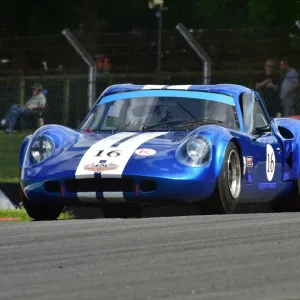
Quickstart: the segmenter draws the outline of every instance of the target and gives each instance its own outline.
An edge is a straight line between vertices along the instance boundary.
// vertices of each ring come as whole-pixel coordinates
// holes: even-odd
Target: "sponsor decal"
[[[253,166],[253,157],[251,156],[247,156],[246,159],[247,163],[247,167],[250,168],[254,167]]]
[[[95,172],[100,172],[112,170],[117,169],[118,165],[112,162],[108,163],[106,160],[100,161],[100,162],[96,164],[94,163],[85,165],[84,168],[86,170],[87,170]]]
[[[268,181],[272,181],[275,171],[276,160],[275,155],[273,148],[270,144],[267,144],[266,149],[266,173]]]
[[[135,152],[135,154],[142,156],[150,156],[156,154],[156,151],[152,149],[137,149]]]

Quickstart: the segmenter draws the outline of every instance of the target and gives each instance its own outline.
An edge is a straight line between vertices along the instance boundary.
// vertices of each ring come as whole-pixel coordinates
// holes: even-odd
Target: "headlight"
[[[211,149],[209,141],[204,137],[202,136],[192,136],[186,141],[181,145],[178,148],[176,152],[176,159],[183,164],[189,166],[194,167],[198,167],[205,163],[209,161],[211,153]]]
[[[30,156],[32,163],[37,163],[42,161],[51,155],[54,150],[55,146],[54,141],[49,137],[45,135],[43,135],[38,137],[36,141],[35,140],[31,146],[30,152]]]

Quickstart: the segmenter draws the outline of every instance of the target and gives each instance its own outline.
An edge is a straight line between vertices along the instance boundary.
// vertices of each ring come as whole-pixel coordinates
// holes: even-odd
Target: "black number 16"
[[[275,168],[274,153],[270,154],[272,155],[268,154],[267,157],[268,155],[267,160],[267,171],[269,174],[269,172],[273,173]]]
[[[122,150],[114,150],[107,153],[108,158],[109,157],[117,157],[121,155],[120,151]],[[101,156],[104,151],[105,150],[101,150],[101,152],[100,150],[96,156],[97,157],[101,157]]]

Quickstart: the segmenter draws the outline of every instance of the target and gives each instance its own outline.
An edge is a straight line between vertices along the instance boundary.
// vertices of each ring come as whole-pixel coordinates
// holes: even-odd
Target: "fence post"
[[[96,65],[93,59],[79,42],[68,28],[62,31],[62,33],[73,47],[76,51],[82,58],[88,66],[89,67],[88,88],[88,109],[90,110],[92,107],[95,100],[96,88]]]
[[[185,26],[181,23],[180,23],[175,27],[187,42],[192,49],[194,50],[198,57],[202,60],[203,64],[203,84],[210,84],[211,78],[211,59],[201,46],[196,40]]]

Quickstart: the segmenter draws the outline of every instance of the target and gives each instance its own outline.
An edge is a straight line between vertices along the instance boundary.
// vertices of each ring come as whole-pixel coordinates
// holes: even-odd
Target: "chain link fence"
[[[34,72],[17,72],[12,70],[10,71],[0,71],[0,105],[2,118],[6,115],[11,105],[16,104],[22,106],[29,100],[33,92],[32,86],[36,83],[40,83],[43,87],[43,91],[47,100],[43,115],[44,121],[47,124],[52,123],[75,127],[78,122],[82,117],[81,112],[86,110],[87,96],[87,74],[66,74],[55,70],[51,70],[45,74]],[[21,117],[17,127],[34,129],[38,125],[37,120],[31,115],[28,117]]]
[[[47,102],[43,115],[44,124],[59,124],[74,128],[78,126],[88,112],[87,96],[88,82],[88,77],[87,73],[80,70],[73,70],[72,72],[64,73],[57,70],[50,70],[46,73],[28,72],[25,73],[11,70],[7,71],[0,71],[0,118],[3,119],[7,113],[12,104],[17,104],[23,106],[29,99],[32,95],[32,86],[36,83],[42,84]],[[231,83],[240,84],[251,88],[255,88],[256,79],[263,71],[263,64],[261,69],[258,69],[250,63],[248,65],[237,62],[225,62],[220,64],[220,70],[212,70],[212,78],[211,83]],[[96,84],[97,88],[96,92],[97,98],[105,88],[111,84],[120,83],[150,84],[155,81],[156,72],[150,73],[136,73],[123,67],[114,73],[98,74]],[[179,84],[202,84],[202,75],[200,71],[168,72],[163,71],[161,78],[161,83],[166,85]],[[280,86],[280,82],[277,90],[271,89],[259,90],[271,115],[274,116],[278,113],[284,114],[284,108],[281,100],[279,96]],[[28,129],[33,130],[37,128],[39,123],[38,117],[24,116],[19,119],[16,130]],[[294,114],[300,114],[300,93],[298,88],[293,94]]]
[[[43,114],[44,124],[60,124],[76,129],[88,112],[88,70],[75,52],[62,37],[38,37],[32,38],[0,40],[0,120],[6,115],[12,104],[24,105],[32,95],[32,87],[34,83],[41,83],[46,95],[47,103]],[[193,34],[211,58],[212,62],[211,83],[232,83],[254,88],[258,78],[264,70],[265,61],[270,57],[276,59],[276,72],[279,88],[283,78],[280,76],[278,60],[287,56],[292,60],[292,67],[300,71],[300,62],[298,53],[300,49],[300,44],[296,48],[291,46],[288,30],[280,28],[273,28],[271,34],[269,30],[242,30],[238,31],[226,30],[213,31],[203,30],[194,30]],[[104,34],[97,36],[86,35],[81,37],[80,41],[91,55],[96,58],[96,53],[110,58],[111,68],[109,72],[98,71],[96,85],[96,92],[97,98],[108,85],[119,83],[154,84],[156,76],[156,43],[157,37],[156,33],[131,32],[122,34]],[[203,79],[202,64],[177,31],[163,32],[161,84],[201,84]],[[20,133],[7,136],[0,131],[0,181],[18,180],[18,159],[21,142],[25,135],[34,131],[38,126],[38,118],[28,117],[21,117],[15,129]],[[271,94],[269,90],[262,95],[269,111],[273,117],[277,112],[284,114],[283,102],[279,97],[279,89]],[[294,114],[300,114],[300,94],[299,88],[294,91],[290,106],[294,107]]]
[[[25,105],[32,95],[33,91],[32,87],[36,83],[40,83],[43,87],[43,92],[46,98],[46,106],[43,113],[44,124],[61,124],[72,128],[76,128],[88,112],[87,92],[88,88],[88,77],[87,72],[80,70],[72,70],[68,72],[62,72],[58,70],[48,70],[46,73],[33,71],[24,73],[13,70],[0,70],[0,118],[3,119],[12,105],[16,104],[21,106]],[[99,73],[97,76],[96,86],[97,86],[96,94],[97,98],[107,86],[117,83],[128,83],[143,84],[152,83],[155,79],[155,73],[136,73],[129,69],[128,71],[123,67],[115,73]],[[199,77],[197,73],[171,73],[165,72],[163,75],[163,81],[167,84],[180,84],[182,80],[195,81],[194,78]],[[39,125],[38,115],[35,117],[31,115],[29,116],[21,116],[15,130],[20,130],[24,129],[35,130]]]

